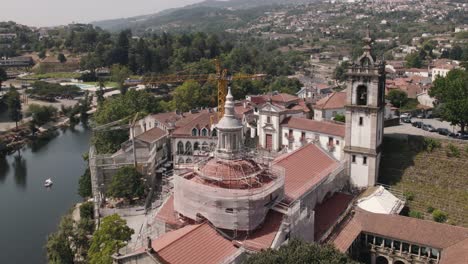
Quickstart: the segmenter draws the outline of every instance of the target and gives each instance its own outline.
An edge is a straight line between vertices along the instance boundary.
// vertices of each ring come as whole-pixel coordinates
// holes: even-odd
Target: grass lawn
[[[425,219],[432,220],[432,215],[430,212],[434,209],[438,209],[448,214],[447,223],[468,227],[468,144],[449,141],[447,140],[438,140],[442,145],[431,152],[424,150],[424,140],[422,137],[410,136],[406,139],[389,138],[388,136],[384,138],[383,155],[381,161],[379,183],[390,185],[395,190],[405,193],[407,198],[409,197],[407,205],[410,211],[420,212]],[[453,144],[459,151],[459,157],[450,156],[449,144]]]

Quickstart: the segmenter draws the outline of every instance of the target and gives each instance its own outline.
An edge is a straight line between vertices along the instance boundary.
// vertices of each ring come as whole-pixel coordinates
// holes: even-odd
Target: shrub
[[[438,209],[434,210],[432,214],[433,218],[434,221],[442,223],[447,221],[447,214],[444,212]]]
[[[432,152],[435,148],[440,148],[441,146],[441,142],[437,140],[430,138],[424,138],[424,149],[428,151],[428,152]]]
[[[434,213],[432,212],[436,209],[434,207],[430,206],[428,207],[427,208],[427,212],[430,213]]]
[[[414,199],[414,193],[409,191],[405,191],[404,194],[403,194],[407,201],[413,201]]]
[[[450,143],[447,147],[448,148],[446,152],[447,156],[450,157],[460,157],[460,151],[457,146],[454,145]]]
[[[409,213],[409,216],[413,218],[422,219],[423,219],[423,216],[421,212],[417,211],[412,211],[412,209]]]
[[[82,203],[80,207],[80,217],[83,219],[93,219],[94,211],[94,206],[93,202],[84,202],[86,203]]]
[[[345,122],[345,115],[341,114],[337,114],[336,116],[335,114],[334,121],[342,122]]]

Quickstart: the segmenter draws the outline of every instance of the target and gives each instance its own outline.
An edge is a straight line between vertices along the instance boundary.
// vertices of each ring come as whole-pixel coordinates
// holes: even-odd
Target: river
[[[90,131],[79,125],[74,129],[67,129],[59,132],[58,136],[46,142],[39,142],[31,146],[25,147],[20,153],[16,153],[0,159],[0,263],[46,263],[45,246],[47,235],[56,230],[61,217],[70,209],[72,205],[81,200],[77,192],[79,178],[84,172],[86,165],[82,158],[82,154],[88,150],[89,145]],[[51,178],[55,184],[49,190],[43,187],[44,179]]]

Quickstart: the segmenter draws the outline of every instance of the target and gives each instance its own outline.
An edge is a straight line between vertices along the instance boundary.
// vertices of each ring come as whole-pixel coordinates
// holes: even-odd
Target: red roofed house
[[[337,160],[340,160],[344,158],[343,152],[345,135],[345,125],[342,123],[327,121],[318,121],[309,119],[293,117],[288,117],[281,122],[282,136],[282,145],[289,150],[295,150],[311,142],[315,143],[330,154]]]
[[[321,98],[313,107],[314,111],[314,119],[318,121],[327,120],[331,120],[338,114],[344,115],[345,111],[346,91],[342,92],[335,92],[331,93],[328,97]]]

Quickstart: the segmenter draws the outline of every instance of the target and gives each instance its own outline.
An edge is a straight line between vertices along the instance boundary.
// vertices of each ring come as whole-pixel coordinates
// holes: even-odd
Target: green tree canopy
[[[87,168],[83,175],[80,177],[79,181],[78,194],[82,197],[84,198],[92,196],[91,176],[89,167]]]
[[[61,63],[65,63],[67,60],[64,54],[63,53],[59,53],[57,57],[57,58],[60,62]]]
[[[99,229],[94,232],[90,247],[88,252],[89,260],[90,264],[112,264],[112,254],[116,253],[118,249],[124,246],[126,241],[130,240],[131,235],[135,232],[127,226],[125,220],[120,217],[116,214],[103,218]],[[71,263],[69,262],[63,262],[66,263]]]
[[[57,109],[55,107],[51,106],[44,106],[36,104],[30,104],[28,107],[27,114],[28,116],[32,116],[34,123],[35,124],[40,126],[52,120],[56,114],[57,113]]]
[[[308,243],[298,240],[291,240],[288,244],[276,250],[270,249],[263,251],[248,258],[245,264],[285,264],[308,263],[313,263],[320,264],[318,263],[341,264],[351,264],[358,263],[349,258],[347,255],[340,252],[330,245],[321,245]]]
[[[18,123],[22,118],[22,113],[21,111],[22,107],[20,97],[20,95],[13,86],[11,86],[9,91],[6,95],[7,101],[8,112],[10,119],[16,123],[16,128],[18,127]]]
[[[185,112],[195,108],[200,105],[201,97],[201,87],[199,83],[195,81],[190,80],[185,82],[180,86],[176,88],[173,94],[173,99],[175,106],[177,110]]]
[[[118,198],[126,198],[128,201],[134,197],[141,196],[144,191],[144,186],[142,180],[142,176],[134,167],[130,166],[126,166],[119,169],[117,173],[113,176],[110,184],[107,190],[107,195],[111,197]]]
[[[455,69],[449,72],[446,77],[438,77],[434,82],[429,94],[437,99],[440,104],[440,110],[442,118],[456,125],[460,126],[463,132],[468,123],[468,71],[466,70]]]
[[[58,264],[67,263],[74,263],[74,254],[71,248],[71,241],[69,238],[73,236],[73,221],[70,216],[67,215],[62,218],[59,225],[58,231],[48,236],[46,246],[48,263]]]
[[[94,116],[94,120],[97,125],[101,125],[126,118],[133,118],[136,113],[141,113],[140,117],[144,116],[145,114],[158,112],[160,109],[158,100],[151,94],[145,91],[130,90],[124,95],[120,95],[116,97],[105,100],[100,107],[99,106]],[[92,140],[99,153],[113,153],[119,149],[121,143],[128,139],[128,131],[124,130],[116,130],[114,131],[102,131],[95,133]]]
[[[111,79],[115,82],[117,83],[118,87],[121,92],[121,94],[125,94],[127,89],[124,85],[125,80],[132,74],[128,67],[117,64],[116,64],[112,66],[111,71]]]
[[[405,62],[405,67],[408,68],[418,68],[422,67],[422,60],[419,54],[415,52],[414,53],[408,54],[405,58],[406,64]]]
[[[387,94],[386,98],[390,101],[393,106],[398,107],[404,106],[408,101],[408,96],[406,92],[397,89],[393,89]]]

